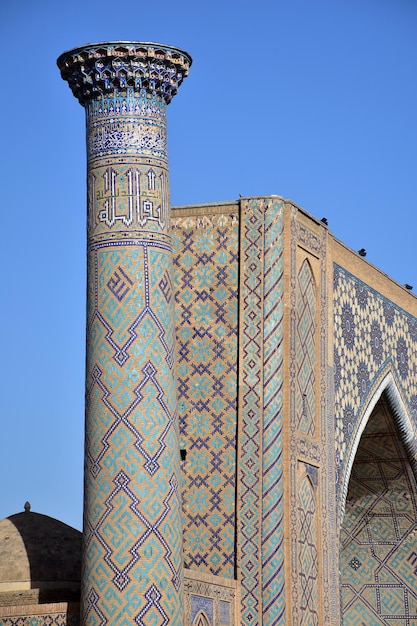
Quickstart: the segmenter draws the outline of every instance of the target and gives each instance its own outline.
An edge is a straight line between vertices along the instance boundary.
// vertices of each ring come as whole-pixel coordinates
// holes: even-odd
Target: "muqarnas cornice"
[[[83,106],[90,101],[106,96],[125,95],[130,91],[133,95],[157,98],[169,104],[186,76],[192,63],[191,57],[181,49],[152,43],[119,41],[115,42],[90,44],[64,52],[56,61],[63,79],[67,81],[74,95]]]

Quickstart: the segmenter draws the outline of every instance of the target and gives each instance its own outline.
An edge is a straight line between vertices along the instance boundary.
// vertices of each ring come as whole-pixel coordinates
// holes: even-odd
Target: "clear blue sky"
[[[189,76],[169,108],[169,132],[172,203],[176,205],[235,199],[240,195],[276,194],[288,197],[319,218],[327,216],[331,232],[355,250],[365,246],[370,260],[399,282],[417,285],[416,240],[417,212],[417,2],[413,0],[189,0],[151,2],[80,0],[64,3],[53,0],[2,1],[0,9],[0,28],[2,44],[1,147],[2,224],[1,260],[1,361],[0,518],[22,510],[27,499],[35,509],[81,529],[82,513],[85,284],[85,161],[84,112],[60,77],[55,60],[64,50],[90,42],[122,39],[160,42],[184,48],[195,59]]]

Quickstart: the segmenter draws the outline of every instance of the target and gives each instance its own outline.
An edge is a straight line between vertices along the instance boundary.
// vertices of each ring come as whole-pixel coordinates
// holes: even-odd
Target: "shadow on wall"
[[[81,532],[53,518],[30,511],[30,505],[26,503],[24,512],[13,515],[0,521],[0,586],[0,606],[54,603],[77,603],[80,599],[82,534]]]

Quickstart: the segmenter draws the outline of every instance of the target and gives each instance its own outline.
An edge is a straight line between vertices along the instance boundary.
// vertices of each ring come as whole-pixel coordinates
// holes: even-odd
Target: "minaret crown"
[[[125,95],[129,90],[136,95],[157,98],[168,104],[176,94],[179,86],[187,75],[192,62],[191,57],[181,49],[153,43],[118,41],[117,42],[90,44],[67,51],[58,58],[57,63],[63,79],[67,81],[74,95],[84,107],[88,101],[111,95]]]

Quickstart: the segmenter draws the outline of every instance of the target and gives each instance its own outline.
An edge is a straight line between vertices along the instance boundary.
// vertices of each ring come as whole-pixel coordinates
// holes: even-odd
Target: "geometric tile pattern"
[[[177,49],[134,42],[91,45],[65,53],[58,60],[62,75],[86,110],[88,182],[88,256],[84,543],[81,609],[83,623],[96,624],[178,625],[182,623],[183,568],[181,501],[179,479],[179,440],[175,367],[175,321],[171,288],[172,260],[166,130],[166,107],[189,70],[190,58]]]
[[[289,519],[289,538],[291,553],[291,616],[293,625],[315,622],[336,624],[340,613],[338,598],[338,564],[333,555],[338,549],[338,541],[334,530],[336,522],[335,512],[333,411],[331,390],[332,381],[327,363],[328,325],[327,231],[323,226],[312,222],[307,226],[302,212],[294,205],[290,207],[290,291],[288,368],[290,399],[288,426],[289,438],[287,449],[289,495],[287,512]],[[313,546],[320,546],[320,571],[316,574],[314,567]],[[310,533],[300,541],[300,528],[308,527]],[[303,504],[299,501],[302,488]],[[305,504],[313,498],[315,503]]]
[[[318,583],[318,567],[316,510],[315,499],[312,485],[309,478],[305,476],[299,488],[298,523],[297,533],[298,537],[298,561],[300,593],[300,611],[302,615],[302,619],[300,623],[307,626],[317,626],[319,623],[319,618],[317,610],[319,606]]]
[[[253,198],[241,206],[241,241],[240,264],[241,279],[240,298],[241,321],[240,354],[241,374],[239,406],[240,414],[240,456],[238,465],[239,477],[239,492],[238,497],[240,517],[238,530],[239,544],[239,566],[241,573],[241,620],[246,626],[262,624],[262,573],[261,569],[262,547],[261,543],[262,519],[262,402],[263,371],[261,364],[263,331],[262,326],[263,314],[263,261],[264,239],[264,203]]]
[[[283,299],[284,270],[283,257],[284,242],[283,231],[284,220],[283,201],[269,199],[265,202],[264,217],[263,336],[262,360],[263,374],[262,439],[262,625],[285,624],[284,536],[283,477],[283,315],[284,308]]]
[[[149,160],[155,150],[151,142],[139,150],[125,142],[124,149],[130,156],[120,156],[119,132],[143,125],[142,111],[147,107],[146,127],[150,135],[163,125],[165,118],[164,103],[135,98],[108,98],[87,105],[89,194],[88,217],[88,271],[86,441],[83,600],[84,618],[103,624],[116,623],[124,616],[139,624],[152,622],[164,625],[171,618],[174,624],[181,619],[182,543],[179,479],[179,449],[174,368],[174,315],[169,290],[172,259],[167,211],[166,166],[154,165],[150,176]],[[117,128],[102,146],[97,139],[116,124]]]
[[[124,149],[130,156],[120,156],[119,132],[143,125],[141,114],[146,107],[146,127],[150,135],[163,125],[165,118],[164,103],[135,98],[107,98],[87,105],[89,194],[88,215],[88,267],[86,445],[84,536],[83,610],[85,619],[96,620],[101,624],[116,623],[127,616],[138,624],[153,622],[164,625],[172,615],[173,623],[180,619],[182,543],[179,479],[179,449],[174,368],[174,324],[172,300],[169,296],[172,257],[167,212],[166,170],[159,160],[150,173],[149,157],[154,157],[152,141],[140,150],[124,142]],[[97,139],[116,124],[117,129],[102,146]]]
[[[362,435],[352,468],[341,535],[340,554],[343,624],[347,626],[354,624],[394,624],[398,626],[410,626],[417,623],[417,591],[416,587],[417,563],[416,539],[417,535],[417,492],[415,479],[411,472],[404,448],[398,436],[386,399],[382,396],[375,408]]]
[[[282,378],[283,288],[283,201],[270,198],[254,198],[241,201],[241,242],[240,265],[241,279],[240,302],[240,362],[241,374],[239,408],[240,413],[239,490],[238,498],[240,518],[238,528],[239,550],[239,569],[241,580],[241,622],[246,625],[265,624],[282,624],[285,620],[283,551],[282,419]]]
[[[334,264],[334,334],[335,338],[334,357],[334,392],[336,428],[335,436],[336,456],[336,476],[338,488],[338,505],[340,511],[341,505],[340,499],[341,487],[345,483],[346,462],[364,411],[380,379],[387,371],[391,371],[413,420],[417,423],[417,392],[415,386],[415,373],[417,369],[417,319],[409,314],[342,268]]]
[[[305,258],[298,274],[297,315],[297,338],[296,345],[298,365],[297,386],[297,396],[296,394],[298,429],[303,433],[311,436],[315,436],[315,371],[316,295],[316,290],[313,276],[309,262]]]
[[[42,613],[44,614],[28,615],[18,615],[11,617],[0,617],[0,626],[75,626],[79,626],[80,622],[79,614],[59,613]]]
[[[198,215],[182,210],[182,218],[173,210],[174,284],[176,303],[176,329],[178,348],[178,399],[181,447],[186,450],[186,457],[182,464],[184,539],[184,558],[187,567],[231,578],[235,575],[235,522],[237,395],[238,267],[238,215],[225,212],[223,207],[220,212],[211,210],[210,215]]]

